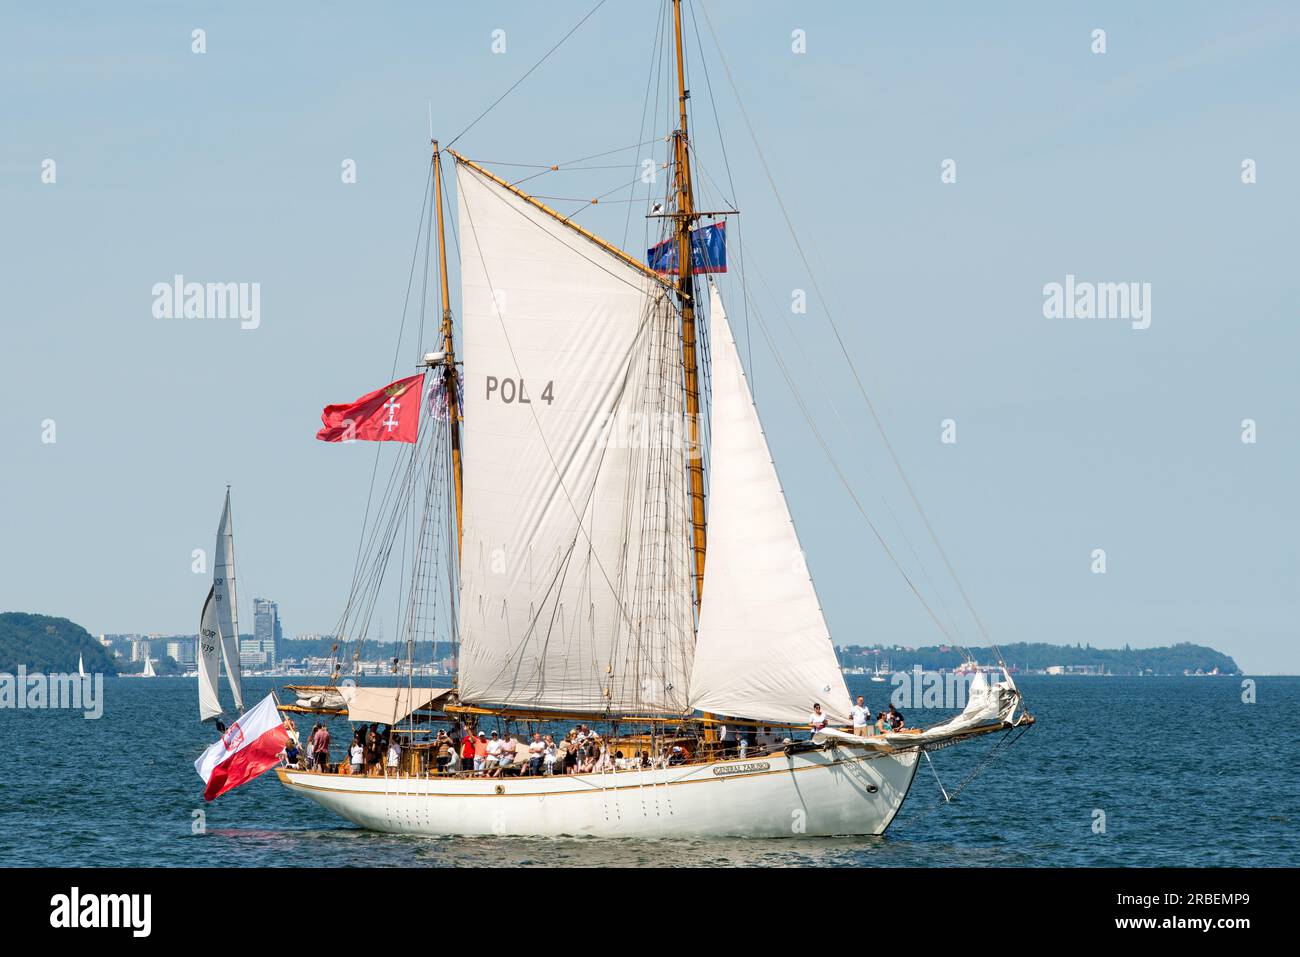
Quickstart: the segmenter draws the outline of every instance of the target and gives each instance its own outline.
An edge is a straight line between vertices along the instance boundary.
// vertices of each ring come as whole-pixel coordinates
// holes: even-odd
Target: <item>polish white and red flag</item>
[[[283,718],[279,714],[273,696],[269,695],[229,726],[221,739],[209,746],[195,763],[196,770],[206,783],[204,798],[208,801],[255,778],[279,763],[279,756],[289,739]]]

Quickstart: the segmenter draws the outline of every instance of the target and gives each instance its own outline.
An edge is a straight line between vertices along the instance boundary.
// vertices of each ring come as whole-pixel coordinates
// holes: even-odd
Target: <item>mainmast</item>
[[[438,140],[432,140],[433,154],[434,200],[436,207],[437,241],[439,264],[440,287],[438,304],[441,312],[441,330],[443,337],[443,353],[441,361],[448,406],[457,533],[458,561],[463,537],[462,508],[463,490],[460,436],[460,414],[458,396],[458,380],[455,357],[452,315],[450,303],[443,212],[443,199],[440,154]]]
[[[679,127],[673,134],[675,161],[676,211],[673,215],[676,233],[678,269],[676,286],[680,310],[686,411],[689,443],[688,463],[692,517],[695,590],[695,602],[697,611],[702,600],[706,547],[706,522],[700,425],[699,382],[691,237],[692,225],[699,215],[695,212],[690,171],[687,108],[688,91],[685,84],[681,13],[681,0],[673,0],[676,66],[679,97]]]

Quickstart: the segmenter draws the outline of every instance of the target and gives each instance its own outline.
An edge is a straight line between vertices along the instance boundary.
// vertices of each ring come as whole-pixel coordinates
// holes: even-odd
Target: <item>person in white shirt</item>
[[[547,735],[544,740],[543,759],[545,774],[550,775],[554,773],[554,768],[557,758],[557,747],[551,735]]]
[[[542,769],[542,762],[546,747],[540,733],[534,732],[532,739],[528,746],[529,760],[527,772],[532,775],[540,774]]]
[[[387,756],[386,768],[394,774],[398,771],[400,763],[400,745],[394,736],[390,741]]]
[[[353,743],[350,748],[350,762],[352,774],[361,774],[364,760],[364,748],[358,737],[354,737]]]
[[[809,721],[810,729],[815,733],[825,728],[828,723],[828,717],[822,709],[820,703],[814,703],[812,712],[809,717]]]
[[[850,710],[854,735],[864,737],[869,735],[871,725],[869,709],[864,705],[864,696],[858,696],[855,703]]]
[[[520,749],[520,745],[517,736],[513,734],[503,741],[499,764],[498,776],[502,775],[505,769],[511,768],[515,763]]]
[[[500,776],[500,761],[503,751],[504,744],[496,731],[492,731],[487,747],[486,769],[489,776]]]

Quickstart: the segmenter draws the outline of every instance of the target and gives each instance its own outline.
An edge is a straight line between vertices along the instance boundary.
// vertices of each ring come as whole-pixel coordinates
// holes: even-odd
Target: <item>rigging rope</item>
[[[817,293],[835,339],[867,407],[877,431],[920,518],[982,636],[992,645],[1000,664],[1004,664],[1000,650],[992,640],[940,542],[919,500],[886,433],[880,418],[830,311],[829,301],[821,289],[767,162],[706,8],[702,8],[704,17],[743,119],[765,174],[799,255]]]
[[[448,143],[445,148],[449,149],[466,133],[485,117],[536,70],[588,20],[603,6],[606,0],[599,0],[599,2],[530,68],[513,84]]]
[[[968,773],[951,793],[944,790],[941,781],[939,786],[945,795],[945,799],[928,808],[919,817],[908,819],[907,825],[915,824],[926,819],[937,810],[952,802],[961,792],[969,784],[1035,725],[1030,724],[1019,728],[1019,733],[1010,737],[1015,728],[1009,729],[982,760]],[[928,749],[922,748],[928,760]],[[936,780],[938,776],[935,770]]]

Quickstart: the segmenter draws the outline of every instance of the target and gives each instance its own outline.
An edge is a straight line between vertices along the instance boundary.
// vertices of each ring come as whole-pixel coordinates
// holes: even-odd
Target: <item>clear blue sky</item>
[[[719,3],[707,7],[827,303],[813,295],[716,57],[708,62],[740,208],[750,287],[772,331],[795,330],[789,360],[866,505],[907,565],[914,560],[885,507],[891,505],[969,644],[980,643],[880,449],[824,320],[828,304],[967,589],[996,639],[1145,646],[1187,640],[1218,646],[1251,672],[1300,672],[1296,542],[1300,540],[1295,215],[1300,197],[1300,12],[1287,3],[1011,4]],[[0,354],[0,608],[65,615],[94,631],[194,632],[206,583],[189,571],[192,548],[211,548],[225,483],[234,485],[241,589],[249,629],[254,594],[278,599],[288,633],[331,629],[349,583],[372,451],[315,442],[320,408],[388,382],[427,170],[427,101],[443,140],[460,131],[591,7],[592,3],[7,4],[0,16],[0,255],[6,287]],[[456,147],[488,161],[558,162],[637,142],[655,31],[654,8],[612,0]],[[836,641],[918,644],[943,640],[853,511],[757,338],[750,370],[778,463]],[[261,328],[153,319],[151,287],[179,272],[193,280],[261,283]],[[1042,286],[1070,274],[1087,281],[1152,283],[1152,323],[1044,319]],[[636,251],[643,210],[612,203],[578,219]],[[714,176],[725,177],[705,83],[692,76],[699,158]],[[537,181],[537,192],[584,196],[624,181],[625,172],[591,172],[587,183]],[[790,289],[809,289],[808,315],[788,314]],[[339,164],[355,158],[359,182],[344,186]],[[945,418],[957,420],[957,444],[938,441]],[[192,29],[207,30],[207,54],[191,53]],[[940,183],[940,162],[956,159],[957,183]],[[1255,445],[1240,442],[1242,419],[1259,423]],[[1090,572],[1094,548],[1106,549],[1107,574]],[[1257,161],[1258,183],[1240,182],[1245,158]],[[1091,53],[1093,29],[1106,29],[1107,53]],[[57,183],[40,182],[44,159],[57,161]],[[807,53],[791,52],[792,30],[806,30]],[[44,419],[56,421],[57,442],[41,443]],[[495,29],[505,30],[506,53],[491,52]]]

